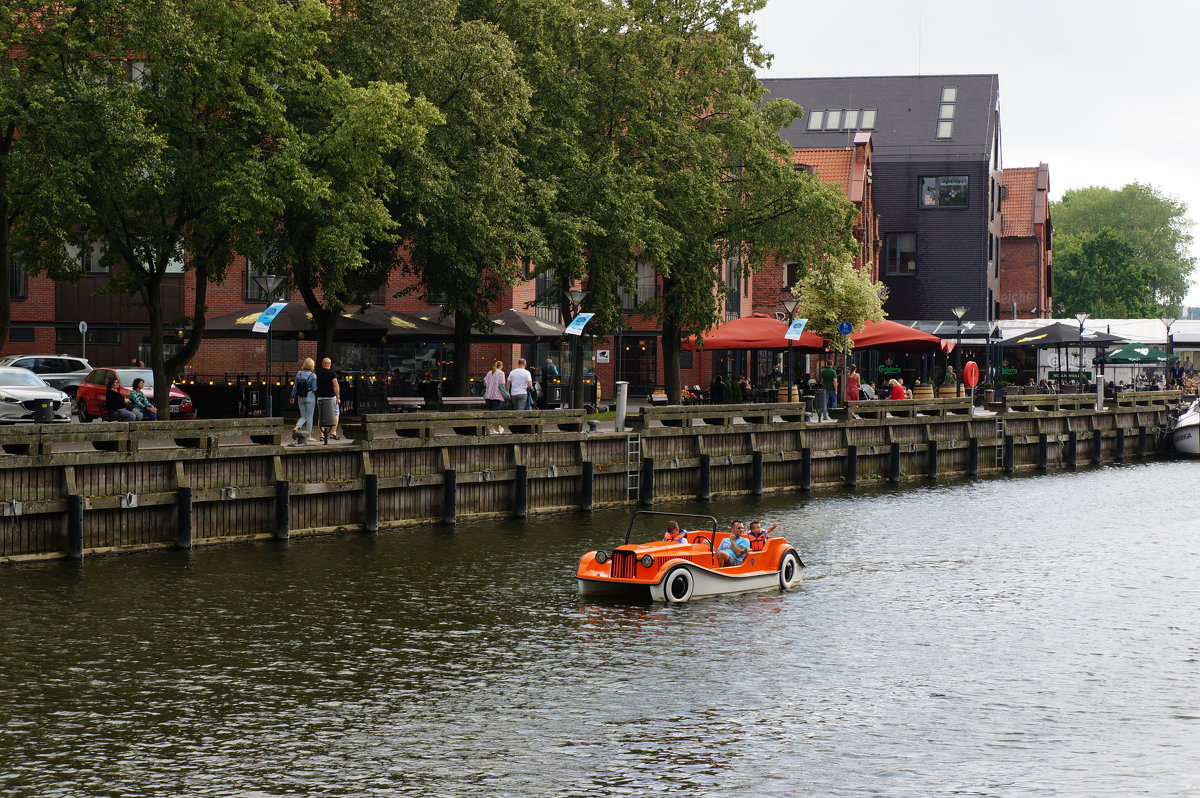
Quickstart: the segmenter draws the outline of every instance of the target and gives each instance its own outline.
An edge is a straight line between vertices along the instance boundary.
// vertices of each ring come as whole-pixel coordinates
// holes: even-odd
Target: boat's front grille
[[[634,578],[637,564],[637,555],[632,551],[617,550],[613,552],[612,561],[612,578]]]

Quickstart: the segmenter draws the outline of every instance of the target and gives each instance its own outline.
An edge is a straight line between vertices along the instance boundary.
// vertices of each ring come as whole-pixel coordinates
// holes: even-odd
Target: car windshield
[[[144,388],[154,388],[154,377],[152,369],[139,369],[117,369],[116,372],[119,378],[121,385],[125,387],[131,387],[135,379],[143,379],[145,382]]]
[[[4,372],[0,374],[0,386],[17,387],[36,387],[45,388],[49,387],[43,380],[33,373]]]

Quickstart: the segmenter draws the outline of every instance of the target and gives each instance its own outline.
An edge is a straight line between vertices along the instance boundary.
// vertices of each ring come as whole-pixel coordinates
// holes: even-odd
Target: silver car
[[[13,354],[0,357],[0,367],[19,367],[27,369],[40,377],[52,387],[66,392],[69,396],[73,396],[81,381],[91,372],[92,368],[87,360],[80,357],[63,354]]]
[[[35,374],[24,368],[16,367],[0,367],[0,423],[19,422],[31,422],[39,419],[57,422],[70,422],[73,408],[70,398],[67,394],[51,386]]]

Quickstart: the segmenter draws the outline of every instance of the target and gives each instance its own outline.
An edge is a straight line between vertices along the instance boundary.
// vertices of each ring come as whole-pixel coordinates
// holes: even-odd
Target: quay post
[[[582,511],[590,513],[594,508],[594,461],[584,461],[581,465],[580,502]]]
[[[1038,467],[1040,471],[1048,471],[1048,433],[1040,433],[1038,437]]]
[[[811,490],[812,486],[812,448],[803,448],[801,451],[801,467],[800,488],[803,490]]]
[[[193,548],[193,494],[191,486],[182,486],[177,489],[177,547],[185,549]]]
[[[1093,463],[1098,464],[1102,462],[1103,444],[1103,431],[1098,428],[1093,431],[1092,444],[1092,458]]]
[[[1011,435],[1004,435],[1003,465],[1003,470],[1007,473],[1013,473],[1015,470],[1015,438]]]
[[[374,473],[364,475],[364,500],[365,520],[364,526],[367,532],[377,532],[379,528],[379,486],[378,475]]]
[[[1143,425],[1139,425],[1138,430],[1137,455],[1140,458],[1145,458],[1147,451],[1147,428]]]
[[[699,476],[698,499],[701,501],[710,501],[712,496],[711,491],[711,455],[707,453],[702,453],[699,458]]]
[[[1115,462],[1123,462],[1125,458],[1126,440],[1125,430],[1119,427],[1116,431],[1116,443],[1114,455]]]
[[[457,471],[453,469],[444,469],[443,474],[443,524],[454,525],[457,519]]]
[[[853,488],[857,487],[858,483],[858,447],[855,445],[847,445],[846,470],[845,480],[848,487]]]
[[[650,457],[644,457],[642,462],[641,489],[641,503],[645,506],[652,506],[654,502],[654,458]]]
[[[979,473],[979,457],[980,445],[978,437],[970,437],[969,442],[968,467],[968,475],[975,478]]]
[[[927,478],[935,482],[938,478],[938,441],[929,439],[927,447]]]
[[[84,497],[80,494],[69,494],[66,503],[67,516],[66,520],[67,528],[68,558],[78,560],[84,557],[84,530],[83,526],[84,506]]]
[[[764,476],[764,467],[763,452],[757,450],[752,452],[752,494],[756,496],[763,496]]]
[[[515,467],[514,504],[514,515],[518,518],[523,518],[527,517],[528,511],[528,469],[527,465],[521,464]]]
[[[277,480],[275,484],[275,530],[274,537],[278,540],[288,540],[290,536],[290,483],[286,480]]]
[[[1078,438],[1077,431],[1073,429],[1068,432],[1068,462],[1067,464],[1070,469],[1075,469],[1077,466],[1077,458]]]
[[[890,468],[889,481],[893,483],[900,483],[902,479],[902,462],[901,447],[900,443],[894,442],[890,444]]]

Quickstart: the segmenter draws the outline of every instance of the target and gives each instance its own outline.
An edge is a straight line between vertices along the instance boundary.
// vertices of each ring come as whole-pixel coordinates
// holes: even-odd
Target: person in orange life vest
[[[777,519],[768,530],[764,531],[759,521],[751,522],[748,535],[751,550],[759,551],[765,548],[766,541],[768,537],[778,526],[780,522]]]
[[[664,541],[679,543],[687,543],[686,530],[681,529],[676,521],[668,521],[666,529],[663,536]]]

